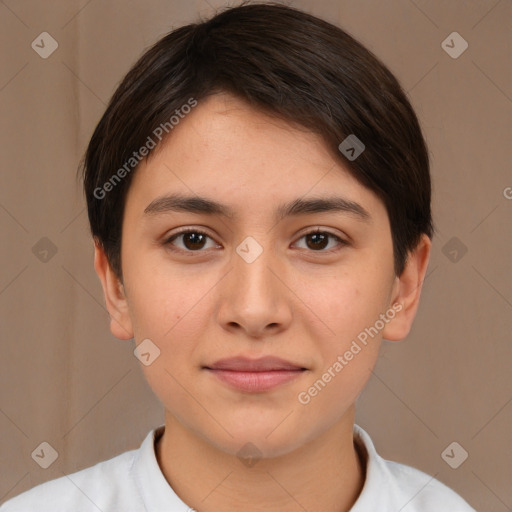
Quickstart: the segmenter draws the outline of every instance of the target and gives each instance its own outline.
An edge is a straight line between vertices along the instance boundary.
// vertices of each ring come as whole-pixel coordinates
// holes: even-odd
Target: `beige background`
[[[0,502],[37,484],[77,470],[138,446],[148,431],[163,422],[161,407],[144,380],[130,342],[121,342],[110,336],[100,285],[93,268],[93,254],[82,195],[75,171],[89,138],[118,82],[146,47],[173,28],[211,14],[223,1],[114,0],[53,1],[5,0],[0,3],[0,139],[2,143],[0,189],[1,264],[0,277],[1,343],[0,398]],[[461,493],[477,510],[503,512],[512,509],[512,378],[512,286],[511,255],[512,199],[511,148],[512,79],[511,52],[512,4],[507,0],[415,0],[368,0],[296,1],[292,3],[343,27],[381,57],[404,85],[420,118],[431,150],[434,193],[434,218],[438,228],[419,313],[409,338],[400,344],[385,343],[375,373],[359,402],[358,423],[368,430],[382,456],[423,469]],[[41,469],[30,455],[43,440],[51,444],[60,455],[49,469]],[[42,59],[30,46],[42,31],[50,32],[60,46],[48,59]],[[458,469],[449,468],[440,453],[455,440],[470,454]],[[440,45],[454,30],[468,42],[469,48],[455,60]],[[50,239],[58,251],[44,263],[34,246],[43,237]],[[461,243],[468,249],[461,259]]]

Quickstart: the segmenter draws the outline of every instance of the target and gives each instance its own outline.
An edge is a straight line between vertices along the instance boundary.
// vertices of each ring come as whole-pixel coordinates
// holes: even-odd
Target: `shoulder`
[[[139,509],[140,503],[132,503],[138,496],[130,492],[131,468],[138,450],[131,450],[90,467],[41,484],[5,502],[0,508],[0,512],[68,512],[72,510],[79,510],[83,512],[118,510],[128,511]]]
[[[384,459],[377,453],[370,437],[360,426],[354,425],[354,440],[366,462],[366,480],[361,494],[354,507],[353,512],[362,512],[378,505],[378,510],[402,510],[406,512],[476,512],[466,501],[451,489],[433,477],[415,468],[399,463]]]

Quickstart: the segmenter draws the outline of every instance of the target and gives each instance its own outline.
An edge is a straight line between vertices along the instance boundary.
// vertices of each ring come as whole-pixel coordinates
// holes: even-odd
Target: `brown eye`
[[[326,231],[316,230],[306,234],[300,238],[306,240],[306,249],[318,252],[329,252],[332,250],[336,250],[340,248],[340,246],[347,245],[347,242],[346,242],[336,235]],[[325,250],[329,245],[330,240],[333,240],[338,243],[333,246],[335,247],[330,247],[329,250]]]
[[[211,241],[211,237],[205,233],[201,231],[195,230],[186,230],[173,235],[166,241],[166,245],[171,245],[175,246],[178,245],[173,242],[176,240],[181,238],[181,247],[177,246],[182,250],[192,252],[196,251],[200,251],[205,248],[206,242],[209,238]]]
[[[314,250],[319,250],[324,249],[328,244],[330,235],[323,233],[314,233],[306,235],[306,238],[308,247]]]

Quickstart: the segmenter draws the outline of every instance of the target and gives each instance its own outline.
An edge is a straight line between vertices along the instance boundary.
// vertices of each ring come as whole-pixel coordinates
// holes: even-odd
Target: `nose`
[[[231,271],[222,281],[219,291],[219,301],[217,309],[217,320],[223,328],[231,332],[242,331],[249,337],[260,338],[277,334],[287,329],[291,322],[293,314],[292,305],[293,293],[287,285],[285,265],[276,258],[274,252],[270,250],[263,250],[254,261],[237,253],[233,254]]]

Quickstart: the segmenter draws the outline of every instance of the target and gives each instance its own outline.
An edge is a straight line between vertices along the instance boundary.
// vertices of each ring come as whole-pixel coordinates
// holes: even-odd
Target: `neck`
[[[318,437],[287,454],[271,458],[262,458],[253,463],[244,464],[236,454],[231,454],[219,449],[186,428],[170,414],[166,414],[165,431],[156,444],[157,459],[164,476],[180,499],[199,512],[219,511],[234,512],[243,507],[250,511],[277,510],[284,512],[295,512],[301,508],[305,510],[320,510],[328,512],[349,512],[363,488],[365,467],[353,443],[354,410],[351,410],[343,419]]]

